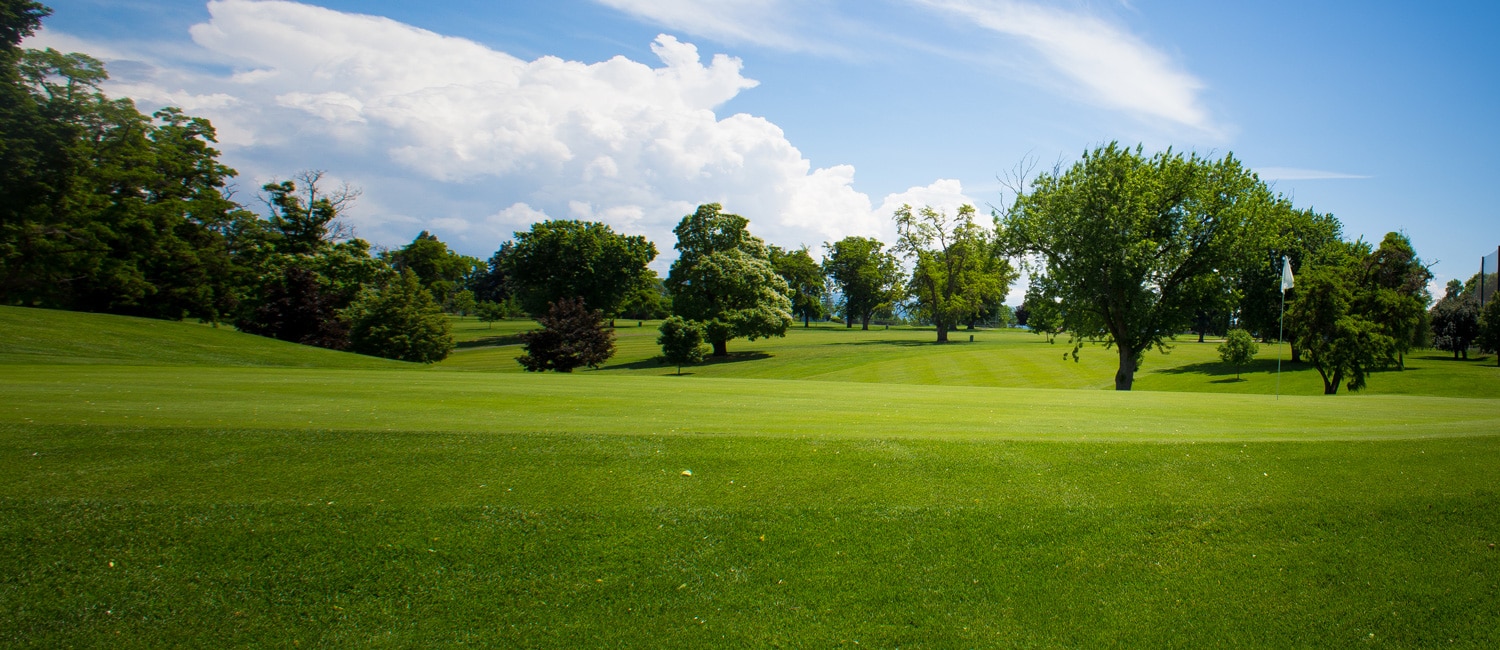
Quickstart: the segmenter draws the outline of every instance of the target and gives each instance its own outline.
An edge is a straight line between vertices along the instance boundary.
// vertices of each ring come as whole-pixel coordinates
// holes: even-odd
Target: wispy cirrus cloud
[[[1216,135],[1221,131],[1200,97],[1205,84],[1153,45],[1128,30],[1093,13],[1018,0],[905,0],[905,5],[931,16],[953,19],[1020,45],[1021,55],[1037,58],[1041,67],[1055,70],[1062,90],[1112,110]],[[860,12],[839,3],[770,0],[596,0],[602,4],[668,28],[718,40],[809,53],[846,53],[876,47],[894,47],[958,59],[963,63],[976,64],[976,44],[964,41],[968,36],[951,34],[924,40],[909,33],[889,33],[874,25],[858,25]],[[1012,66],[1011,70],[1034,70],[1040,66],[1026,62]],[[839,29],[826,28],[831,21],[839,23]]]
[[[1079,87],[1091,99],[1105,106],[1213,133],[1219,130],[1205,106],[1199,96],[1205,84],[1145,40],[1095,15],[1045,5],[1007,0],[914,0],[920,4],[970,22],[986,30],[1021,41]]]

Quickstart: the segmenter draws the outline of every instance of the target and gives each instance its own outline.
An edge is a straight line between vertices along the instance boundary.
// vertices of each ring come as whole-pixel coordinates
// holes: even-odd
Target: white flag
[[[1283,256],[1283,268],[1281,280],[1281,290],[1284,292],[1294,287],[1294,278],[1288,258]]]

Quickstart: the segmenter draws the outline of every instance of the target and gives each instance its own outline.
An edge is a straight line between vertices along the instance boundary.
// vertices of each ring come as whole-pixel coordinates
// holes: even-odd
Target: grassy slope
[[[0,306],[0,364],[43,364],[313,367],[363,369],[392,369],[412,364],[303,346],[238,332],[228,327],[213,327],[201,324],[63,311]]]
[[[1102,645],[1497,645],[1500,631],[1500,503],[1493,477],[1500,464],[1500,412],[1490,367],[1435,363],[1423,369],[1472,397],[1203,395],[989,388],[1019,373],[1058,385],[1096,386],[1079,370],[1097,362],[1108,380],[1107,352],[1086,350],[1084,364],[1057,361],[1061,349],[1021,335],[944,348],[913,344],[923,333],[822,332],[731,347],[764,351],[673,378],[644,363],[653,331],[621,332],[622,358],[609,369],[569,376],[349,368],[363,358],[298,348],[217,347],[232,333],[187,324],[183,341],[110,333],[121,321],[78,315],[81,330],[33,337],[29,354],[0,341],[0,450],[0,640],[11,646],[325,643],[337,645],[786,645],[815,646]],[[514,349],[471,346],[452,363],[506,370]],[[967,370],[1018,357],[1039,368],[984,375]],[[113,343],[85,346],[91,364],[53,358],[92,336]],[[1187,389],[1223,376],[1159,372]],[[834,378],[857,381],[789,382],[756,377]],[[1185,344],[1167,358],[1196,364]],[[869,385],[881,379],[938,385]]]

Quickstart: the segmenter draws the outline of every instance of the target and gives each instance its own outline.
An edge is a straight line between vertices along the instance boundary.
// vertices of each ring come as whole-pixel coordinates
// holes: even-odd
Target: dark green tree
[[[824,272],[833,282],[839,293],[840,305],[847,327],[851,327],[856,320],[860,321],[863,330],[868,330],[871,319],[876,314],[891,307],[904,293],[901,268],[894,254],[883,250],[884,244],[872,238],[850,236],[825,246]]]
[[[566,298],[581,297],[588,308],[601,310],[608,318],[615,318],[626,298],[644,282],[648,264],[657,256],[655,245],[643,237],[617,234],[607,224],[570,220],[552,220],[533,224],[529,231],[515,233],[514,247],[502,251],[505,277],[526,311],[534,315],[544,314],[552,303]]]
[[[686,216],[675,229],[679,256],[672,266],[666,285],[671,294],[674,314],[702,324],[715,356],[727,356],[727,340],[746,336],[752,341],[760,337],[783,336],[791,323],[790,289],[770,263],[764,242],[746,231],[748,220],[740,216],[722,212],[719,203],[700,205],[694,214]]]
[[[659,328],[658,344],[662,349],[664,361],[677,366],[677,374],[681,376],[681,369],[683,365],[700,363],[704,358],[703,333],[701,326],[694,322],[686,320],[679,316],[671,316],[664,321]]]
[[[1364,388],[1368,373],[1389,358],[1395,342],[1356,308],[1354,303],[1358,257],[1352,255],[1344,264],[1309,265],[1296,280],[1297,297],[1288,304],[1286,316],[1288,329],[1294,342],[1303,352],[1306,361],[1318,371],[1323,381],[1324,394],[1335,395],[1341,385],[1346,385],[1350,391],[1356,391]]]
[[[602,311],[588,308],[582,298],[571,298],[557,301],[549,305],[547,312],[538,320],[542,328],[524,333],[520,336],[525,354],[516,360],[528,371],[537,372],[549,370],[566,373],[583,366],[596,368],[614,354],[614,331],[603,328]]]
[[[804,321],[804,327],[809,327],[811,319],[821,318],[823,314],[822,307],[822,299],[826,291],[825,277],[819,263],[812,258],[806,246],[790,251],[771,245],[768,249],[768,255],[773,267],[791,289],[792,314],[801,317]]]
[[[449,249],[446,244],[427,231],[422,231],[411,243],[388,254],[392,267],[399,271],[409,269],[417,276],[419,281],[438,303],[447,305],[455,293],[461,291],[470,279],[484,272],[484,263],[476,258],[459,254]]]
[[[1395,363],[1398,369],[1404,369],[1404,356],[1411,349],[1423,343],[1430,328],[1427,309],[1432,297],[1426,288],[1433,276],[1416,254],[1409,240],[1404,234],[1392,232],[1386,235],[1379,246],[1365,258],[1361,266],[1355,300],[1355,309],[1363,313],[1366,319],[1376,324],[1380,332],[1391,339],[1393,358],[1388,360]]]
[[[454,348],[449,322],[439,306],[421,285],[414,273],[407,271],[395,276],[379,287],[367,287],[344,313],[349,325],[349,350],[363,354],[419,363],[432,363],[443,360]]]
[[[938,343],[948,342],[948,331],[978,316],[987,306],[1002,301],[1017,274],[1001,254],[992,231],[976,224],[974,206],[963,205],[951,219],[945,212],[925,206],[914,213],[910,205],[903,205],[894,215],[899,236],[895,249],[907,256],[914,266],[908,287],[917,314],[933,323]]]
[[[1275,202],[1267,187],[1230,155],[1217,161],[1168,151],[1147,157],[1139,146],[1132,150],[1113,143],[1089,152],[1068,171],[1039,175],[1001,218],[1011,251],[1039,261],[1032,272],[1032,282],[1041,288],[1043,297],[1058,302],[1063,328],[1070,333],[1075,358],[1085,341],[1100,340],[1117,349],[1119,364],[1114,383],[1117,390],[1129,390],[1145,353],[1154,348],[1167,350],[1170,337],[1189,328],[1202,307],[1200,281],[1224,270],[1242,267],[1244,259],[1260,251],[1262,220]]]
[[[108,77],[101,62],[82,54],[18,49],[8,45],[0,59],[4,66],[4,105],[0,107],[0,239],[0,302],[176,319],[191,316],[215,322],[235,305],[234,268],[222,232],[236,207],[221,193],[233,171],[217,162],[212,125],[168,107],[151,118],[140,113],[129,99],[110,99],[98,89]],[[8,8],[25,16],[34,5]]]
[[[1450,280],[1446,287],[1446,294],[1431,310],[1430,315],[1434,347],[1440,350],[1453,352],[1455,359],[1468,359],[1468,350],[1474,343],[1480,332],[1480,320],[1478,302],[1473,290],[1466,290],[1464,284],[1457,280]]]
[[[1265,236],[1259,255],[1250,256],[1240,268],[1228,270],[1238,297],[1237,315],[1240,326],[1264,341],[1274,340],[1279,335],[1282,304],[1281,279],[1283,255],[1288,258],[1293,269],[1300,270],[1324,247],[1342,242],[1342,225],[1333,215],[1295,209],[1285,200],[1279,198],[1266,208]],[[1284,295],[1286,302],[1295,299],[1298,290],[1295,286]],[[1293,346],[1293,361],[1300,360],[1300,350]]]
[[[1475,340],[1482,350],[1496,354],[1497,365],[1500,365],[1500,294],[1496,294],[1484,306],[1481,311],[1479,333]]]
[[[646,320],[664,319],[670,315],[670,297],[666,291],[663,279],[654,270],[647,268],[640,281],[627,297],[620,307],[620,316],[627,319]]]

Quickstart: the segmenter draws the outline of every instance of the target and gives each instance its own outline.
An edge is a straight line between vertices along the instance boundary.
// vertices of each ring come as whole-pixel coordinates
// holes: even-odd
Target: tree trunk
[[[854,323],[854,319],[851,315],[850,317],[846,317],[846,328],[852,329],[853,321]]]
[[[948,342],[948,331],[945,323],[938,320],[934,320],[934,325],[936,326],[937,336],[937,343],[944,343]]]
[[[809,328],[810,316],[808,313],[804,313],[804,328]]]
[[[1290,363],[1301,363],[1301,351],[1294,343],[1291,347],[1291,354]]]
[[[1116,346],[1119,354],[1119,364],[1115,378],[1115,387],[1117,391],[1128,391],[1132,390],[1135,367],[1134,350],[1116,342]]]
[[[1335,371],[1331,381],[1326,371],[1322,368],[1317,368],[1323,383],[1325,395],[1333,395],[1337,393],[1338,387],[1342,379],[1342,375],[1341,371]]]
[[[712,342],[713,351],[711,356],[720,357],[728,356],[727,347],[727,340],[717,340]]]
[[[862,318],[862,331],[867,331],[868,329],[871,318],[868,314]]]

